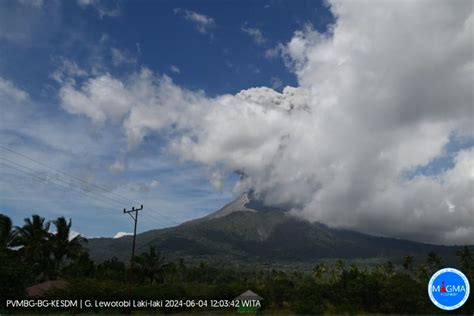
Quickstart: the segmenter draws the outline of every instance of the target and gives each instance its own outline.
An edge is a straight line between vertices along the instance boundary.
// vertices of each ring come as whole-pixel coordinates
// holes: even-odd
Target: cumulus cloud
[[[260,29],[256,28],[253,28],[246,25],[244,25],[241,27],[241,31],[247,34],[252,37],[252,38],[257,45],[261,45],[265,43],[266,41],[266,39]]]
[[[125,85],[120,81],[111,77],[108,73],[104,75],[90,79],[81,87],[80,91],[76,90],[74,81],[68,81],[65,85],[61,87],[59,94],[62,101],[62,107],[67,111],[74,114],[83,114],[89,117],[96,122],[103,122],[108,119],[119,119],[127,112],[132,101],[129,97],[128,93],[125,89]]]
[[[474,238],[474,152],[471,147],[454,153],[454,167],[432,176],[417,174],[407,178],[407,172],[427,165],[443,154],[447,144],[455,137],[473,137],[473,66],[472,37],[474,17],[471,1],[436,2],[426,1],[407,2],[343,1],[334,0],[329,4],[336,21],[328,33],[322,35],[308,26],[294,34],[293,38],[281,49],[285,62],[298,78],[299,87],[285,87],[281,93],[266,87],[246,89],[235,95],[223,95],[211,98],[200,91],[190,91],[174,84],[170,78],[156,75],[145,69],[126,80],[119,80],[107,75],[91,78],[81,86],[65,85],[60,94],[65,109],[72,113],[88,115],[94,121],[104,121],[110,118],[121,121],[130,149],[140,144],[146,134],[155,133],[166,135],[168,151],[183,159],[200,163],[214,170],[236,171],[244,175],[235,187],[239,191],[252,189],[269,204],[291,207],[293,215],[334,226],[373,234],[448,244],[473,242]],[[217,173],[209,178],[219,186],[221,175]]]
[[[176,8],[175,10],[174,8],[174,13],[180,15],[186,20],[192,22],[200,33],[205,34],[209,32],[210,30],[216,26],[215,20],[213,18],[206,15],[189,10],[182,9],[180,8]]]

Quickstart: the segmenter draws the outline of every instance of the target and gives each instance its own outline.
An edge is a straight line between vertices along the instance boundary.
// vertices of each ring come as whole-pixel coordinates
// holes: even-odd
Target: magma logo
[[[468,299],[470,291],[470,286],[467,278],[461,271],[451,268],[446,268],[438,271],[431,277],[428,286],[428,293],[431,300],[436,306],[444,310],[453,310],[461,307]]]

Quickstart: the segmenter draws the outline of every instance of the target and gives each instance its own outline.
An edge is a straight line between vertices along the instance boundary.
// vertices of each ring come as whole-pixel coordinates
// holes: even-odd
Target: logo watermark
[[[438,308],[445,310],[454,310],[460,308],[468,299],[470,291],[470,285],[466,276],[459,270],[452,268],[444,268],[433,274],[428,284],[428,293],[431,300]]]

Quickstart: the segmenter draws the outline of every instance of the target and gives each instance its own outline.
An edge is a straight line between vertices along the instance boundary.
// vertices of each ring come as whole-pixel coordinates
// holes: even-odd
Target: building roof
[[[28,298],[29,297],[40,297],[44,295],[44,293],[50,290],[59,289],[63,289],[67,287],[68,286],[68,282],[61,280],[57,280],[53,281],[48,281],[28,287],[26,290]]]
[[[247,291],[241,294],[233,300],[262,300],[264,299],[257,294],[250,290],[247,290]]]

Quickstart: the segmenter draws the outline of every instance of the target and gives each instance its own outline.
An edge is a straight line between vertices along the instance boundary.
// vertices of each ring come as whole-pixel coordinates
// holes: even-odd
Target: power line
[[[0,145],[0,149],[1,148],[19,156],[29,160],[38,164],[42,166],[58,172],[63,174],[69,177],[79,181],[89,186],[92,186],[97,188],[103,191],[108,194],[112,195],[124,201],[129,200],[125,203],[135,203],[137,202],[122,196],[121,196],[112,192],[108,189],[104,187],[90,182],[68,173],[64,171],[57,168],[52,167],[42,162],[27,156],[23,154],[6,147]],[[120,202],[123,203],[125,202]]]
[[[80,192],[92,194],[101,198],[106,199],[110,201],[115,203],[120,206],[124,206],[122,202],[111,198],[104,195],[98,194],[94,192],[85,190],[85,189],[70,182],[62,180],[62,179],[53,177],[54,179],[55,180],[70,186],[66,188],[72,190],[70,187],[73,187],[77,188],[81,191]],[[28,167],[3,157],[0,157],[0,159],[4,160],[19,167],[38,173],[39,172],[43,172],[32,168]],[[51,180],[47,178],[44,179],[50,182],[51,182]],[[43,179],[43,178],[38,176],[35,177],[39,178]],[[35,174],[31,174],[29,175],[33,175]]]
[[[7,167],[16,171],[32,177],[33,177],[33,179],[41,183],[47,182],[59,186],[64,189],[69,190],[73,192],[77,192],[85,195],[86,196],[95,200],[102,203],[107,204],[107,207],[111,207],[111,209],[107,208],[105,209],[109,211],[114,211],[117,207],[110,204],[110,203],[100,199],[101,195],[97,196],[86,193],[88,192],[74,190],[70,187],[58,183],[46,178],[44,178],[33,173],[27,172],[5,163],[1,162],[0,161],[0,165]],[[146,215],[150,218],[157,223],[161,223],[161,220],[157,219],[158,218],[152,217],[147,213],[143,213]]]
[[[103,195],[106,199],[113,200],[122,204],[129,204],[131,201],[131,204],[141,204],[136,201],[126,197],[121,196],[112,192],[108,189],[102,186],[92,183],[70,174],[64,171],[50,166],[42,162],[32,158],[25,155],[2,145],[0,145],[0,149],[1,148],[12,153],[29,160],[38,164],[45,167],[63,174],[69,177],[77,180],[89,186],[92,186],[101,190],[108,194],[119,198],[121,201],[115,200]],[[147,214],[154,214],[164,219],[168,222],[177,225],[181,224],[172,218],[157,211],[151,208],[148,208],[151,212]],[[78,187],[82,190],[87,191],[83,188],[76,185],[76,187]],[[72,183],[68,183],[68,185],[75,185]],[[122,202],[126,200],[128,202]],[[92,193],[94,192],[88,191]],[[98,195],[98,193],[94,193]]]
[[[148,208],[151,212],[147,213],[151,215],[152,214],[159,216],[167,221],[172,223],[176,225],[180,225],[180,222],[177,221],[173,219],[173,218],[166,215],[160,213],[154,210],[155,209]]]
[[[158,221],[162,221],[163,219],[167,222],[176,225],[180,225],[180,223],[170,218],[168,218],[161,214],[156,212],[149,208],[148,209],[154,212],[149,212],[145,209],[143,212],[143,214],[149,217]],[[158,216],[162,218],[160,218],[156,217]]]
[[[73,182],[65,181],[54,174],[54,179],[69,186],[75,187],[79,189],[81,194],[87,192],[103,199],[106,199],[111,201],[122,207],[125,202],[121,200],[114,199],[107,196],[90,190],[86,190],[83,186],[80,186]],[[160,224],[163,219],[167,222],[172,224],[179,225],[179,223],[171,218],[164,215],[150,208],[151,212],[143,213],[155,221],[160,222]],[[39,172],[44,173],[50,176],[50,174],[43,170],[39,170],[22,165],[4,157],[0,157],[0,158],[22,168],[27,169],[33,172]],[[46,165],[39,161],[30,158],[24,155],[8,149],[10,151],[15,153],[29,160],[37,163],[47,167],[52,170],[54,170],[66,175],[68,175],[67,173],[55,168]],[[78,179],[85,184],[89,185],[91,184],[79,178],[72,176],[68,176],[74,179]],[[33,174],[27,173],[29,175],[38,178],[38,176]],[[105,188],[95,185],[94,186],[106,190]],[[41,176],[39,180],[45,180]],[[158,219],[155,215],[162,217]],[[54,183],[50,179],[48,182]],[[136,202],[130,199],[126,199],[134,202]],[[66,188],[62,184],[61,187]],[[0,145],[1,148],[5,148],[4,147]],[[115,196],[119,195],[114,194]]]
[[[2,162],[0,162],[0,165],[2,165],[9,168],[17,171],[30,176],[40,182],[48,182],[54,184],[63,188],[67,190],[70,190],[76,192],[69,187],[63,185],[36,175],[37,174],[27,172]],[[81,193],[100,202],[105,203],[105,202],[92,195],[90,195],[85,192],[79,192]],[[110,207],[110,204],[106,205]],[[116,208],[115,205],[114,208]]]

